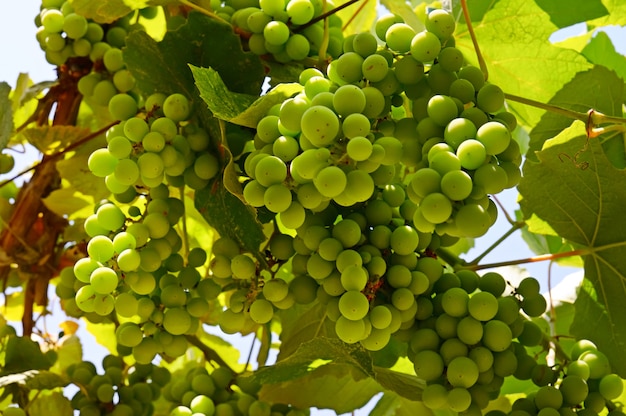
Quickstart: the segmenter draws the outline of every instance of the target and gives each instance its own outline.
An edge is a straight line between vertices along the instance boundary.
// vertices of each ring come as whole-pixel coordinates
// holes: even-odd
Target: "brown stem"
[[[464,16],[471,39],[475,50],[480,68],[484,75],[485,81],[488,79],[488,70],[484,59],[481,52],[473,27],[466,0],[461,0],[461,4]]]
[[[561,253],[549,254],[514,260],[478,265],[469,265],[464,268],[466,268],[474,271],[479,270],[514,265],[554,260],[562,258],[577,256],[582,256],[590,254],[595,250],[592,249],[579,249]],[[602,249],[602,247],[598,247],[595,251]]]
[[[349,1],[327,12],[326,12],[319,16],[314,18],[307,23],[292,30],[294,33],[298,33],[318,22],[324,19],[353,4],[361,0],[349,0]]]

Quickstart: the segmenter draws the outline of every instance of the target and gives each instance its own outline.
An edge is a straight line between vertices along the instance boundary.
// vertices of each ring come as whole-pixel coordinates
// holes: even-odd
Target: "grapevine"
[[[624,256],[623,191],[623,76],[616,53],[605,59],[592,39],[581,53],[570,44],[548,46],[525,16],[542,16],[556,26],[565,25],[556,12],[519,0],[507,0],[481,10],[463,0],[450,10],[437,2],[416,6],[383,3],[391,12],[377,11],[375,2],[304,0],[186,0],[142,7],[104,0],[101,5],[65,0],[42,0],[32,31],[47,62],[56,68],[57,82],[33,86],[0,84],[0,274],[5,295],[0,320],[0,414],[11,416],[66,415],[287,415],[310,415],[325,407],[337,413],[404,414],[483,416],[624,416],[626,367],[620,358],[626,341],[623,302]],[[544,261],[574,263],[585,271],[571,300],[515,266]],[[520,229],[537,256],[494,262],[485,259]],[[552,73],[557,88],[524,67],[531,44],[548,65],[564,62],[566,76]],[[489,237],[503,216],[511,228],[473,260],[466,260],[471,244]],[[23,170],[15,153],[28,141],[43,155],[38,163]],[[94,355],[83,335],[87,330],[109,351],[101,358]],[[593,27],[603,24],[601,11],[571,18]],[[499,199],[518,191],[520,210],[513,215]],[[246,349],[229,341],[241,335],[253,342],[245,358],[238,355]],[[605,21],[619,24],[624,19],[612,8]],[[512,74],[510,60],[520,59],[520,75]],[[60,316],[60,334],[47,326]]]

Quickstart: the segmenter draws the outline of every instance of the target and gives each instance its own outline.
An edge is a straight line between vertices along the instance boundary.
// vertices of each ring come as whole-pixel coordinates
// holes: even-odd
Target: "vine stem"
[[[477,57],[480,68],[484,75],[485,81],[488,79],[488,70],[484,59],[481,52],[473,27],[466,0],[461,0],[461,4],[464,16],[467,26]]]
[[[505,216],[506,219],[509,224],[513,225],[517,223],[519,221],[514,220],[513,218],[508,212],[506,208],[502,203],[497,197],[498,196],[494,195],[492,197],[497,205],[499,206]]]
[[[37,164],[30,167],[18,173],[12,177],[0,183],[0,188],[3,187],[29,172],[34,170],[48,163],[57,159],[62,156],[66,153],[78,147],[104,133],[110,128],[119,123],[119,120],[104,127],[73,143],[63,150],[48,156],[47,158],[42,159],[42,161]]]
[[[200,340],[197,336],[193,335],[185,335],[188,342],[192,345],[198,348],[203,354],[206,360],[217,363],[221,367],[226,367],[234,374],[238,373],[233,370],[217,352],[209,347]]]
[[[345,3],[329,11],[324,13],[319,16],[314,18],[307,23],[297,27],[297,28],[293,29],[293,33],[298,33],[318,22],[324,19],[353,4],[361,0],[350,0]]]
[[[579,249],[561,253],[549,254],[514,260],[492,263],[479,265],[475,264],[469,264],[464,268],[476,271],[479,270],[514,265],[555,260],[561,258],[589,255],[596,251],[607,248],[605,247],[598,247],[596,248]],[[625,243],[621,243],[623,246]]]
[[[183,251],[187,259],[189,254],[190,249],[189,246],[188,231],[186,217],[186,209],[184,201],[185,201],[185,195],[184,191],[185,187],[184,185],[180,187],[179,186],[179,190],[181,201],[183,201],[183,207],[184,211],[182,219],[183,237],[182,236]]]
[[[185,0],[178,0],[180,3],[186,6],[207,16],[221,21],[227,23],[229,23],[228,22],[216,14],[209,10],[203,8],[189,1]]]
[[[477,264],[486,256],[505,240],[510,236],[516,231],[524,226],[526,224],[523,222],[514,222],[510,228],[505,233],[486,249],[482,253],[468,264]]]

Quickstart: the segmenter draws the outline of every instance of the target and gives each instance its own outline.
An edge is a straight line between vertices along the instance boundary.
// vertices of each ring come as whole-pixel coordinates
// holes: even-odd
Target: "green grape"
[[[564,406],[575,406],[583,402],[589,393],[589,388],[586,381],[582,378],[576,375],[572,375],[568,374],[561,382],[559,389],[562,395]]]
[[[139,326],[131,322],[120,325],[116,331],[116,338],[119,344],[128,347],[134,347],[140,344],[143,338],[143,334]]]
[[[362,67],[364,59],[356,52],[346,52],[340,56],[337,60],[333,61],[329,67],[328,76],[332,81],[339,81],[340,85],[344,83],[353,83],[363,79]]]
[[[451,37],[455,29],[455,20],[453,16],[445,10],[439,9],[435,9],[428,13],[425,20],[425,24],[426,28],[429,32],[433,33],[442,40],[445,40]]]
[[[183,95],[179,93],[175,93],[168,96],[163,102],[162,109],[164,116],[176,122],[184,121],[188,119],[191,113],[191,108],[189,100]]]
[[[347,183],[347,177],[343,170],[335,166],[329,166],[320,170],[314,180],[314,184],[317,190],[324,196],[328,198],[332,198],[338,196],[345,190]]]
[[[415,373],[418,377],[426,382],[436,380],[443,374],[444,366],[443,359],[436,351],[424,350],[416,353],[413,359]]]
[[[469,139],[464,141],[457,147],[456,153],[460,161],[463,168],[472,170],[477,169],[485,163],[487,156],[487,151],[483,144],[477,140]]]
[[[578,359],[584,361],[589,366],[590,372],[589,378],[593,379],[599,379],[611,373],[611,368],[608,359],[605,354],[601,352],[596,350],[597,351],[586,351],[581,354]]]
[[[259,161],[256,165],[255,170],[255,179],[262,185],[266,187],[283,182],[286,178],[287,174],[287,168],[284,162],[279,158],[275,156],[267,156]]]
[[[539,345],[543,337],[543,332],[538,325],[531,321],[523,321],[523,329],[521,333],[517,337],[519,341],[522,345],[529,346],[534,346]]]
[[[453,47],[448,47],[441,49],[437,58],[438,64],[447,71],[451,72],[455,72],[459,71],[462,66],[464,62],[464,58],[461,51]]]
[[[495,295],[487,291],[482,291],[472,295],[468,301],[468,310],[470,315],[477,320],[485,322],[489,321],[495,317],[498,311],[498,301]]]
[[[518,365],[518,360],[516,354],[510,349],[499,352],[494,352],[494,363],[493,367],[495,375],[499,377],[507,377],[512,375],[516,372]]]
[[[88,167],[91,172],[96,176],[101,177],[105,177],[113,173],[118,162],[118,159],[114,156],[106,149],[98,149],[91,154],[88,159]]]
[[[534,399],[535,405],[538,409],[542,409],[548,407],[555,409],[559,409],[563,403],[563,398],[560,390],[554,387],[555,386],[542,386],[537,392]]]
[[[348,142],[346,149],[347,155],[352,159],[356,161],[363,161],[368,159],[371,155],[373,146],[369,139],[365,137],[360,136],[356,136],[351,138]]]
[[[347,117],[348,115],[360,113],[365,109],[366,101],[365,95],[359,87],[354,85],[345,85],[338,88],[335,92],[333,98],[333,106],[336,113],[343,117]]]
[[[491,218],[486,210],[481,206],[477,204],[467,204],[458,209],[454,217],[456,226],[458,230],[463,236],[473,238],[479,237],[485,234],[488,230],[492,223]]]
[[[483,329],[482,325],[479,321],[474,318],[470,316],[467,316],[462,319],[459,322],[457,330],[457,335],[460,340],[465,344],[470,345],[474,345],[478,343],[482,337],[483,333]]]
[[[429,160],[429,166],[443,176],[446,173],[452,171],[456,171],[461,169],[461,164],[459,159],[453,152],[445,151],[438,152],[434,152],[431,160]]]
[[[175,335],[181,335],[186,333],[191,327],[191,317],[187,311],[183,308],[170,308],[165,311],[163,322],[163,326],[170,334]]]
[[[113,243],[107,236],[99,235],[92,238],[87,245],[87,252],[90,257],[97,261],[102,263],[106,262],[112,258],[114,254],[114,250]]]
[[[262,299],[257,299],[252,302],[249,309],[250,317],[254,322],[260,324],[264,324],[268,322],[272,319],[273,315],[273,308],[272,304],[268,300]]]
[[[369,302],[364,294],[355,290],[348,290],[339,298],[339,309],[342,315],[348,319],[355,321],[360,320],[366,316],[369,310]]]
[[[113,76],[113,83],[118,91],[123,92],[129,92],[135,87],[136,81],[131,72],[127,69],[123,69],[116,72]],[[76,49],[76,42],[73,47]]]
[[[371,54],[365,58],[362,64],[362,73],[365,78],[371,82],[378,82],[383,80],[387,74],[389,68],[388,61],[382,56],[378,54]]]
[[[230,266],[233,276],[234,276],[240,279],[244,279],[249,280],[253,278],[256,273],[256,266],[253,259],[246,255],[242,254],[238,254],[232,258]]]
[[[412,27],[404,23],[394,23],[385,31],[385,41],[390,49],[400,53],[407,53],[411,48],[411,42],[415,34],[415,32]]]
[[[582,339],[577,341],[572,347],[570,352],[570,356],[573,360],[577,360],[584,352],[589,351],[596,352],[597,348],[596,344],[589,340],[585,339]]]
[[[394,14],[387,14],[382,16],[376,20],[374,28],[376,36],[384,42],[385,41],[386,33],[390,26],[396,23],[402,23],[403,21],[402,17]]]
[[[532,296],[523,298],[521,306],[523,310],[528,316],[533,317],[537,317],[543,315],[545,312],[547,307],[547,303],[544,297],[540,293]]]
[[[467,140],[475,138],[477,131],[476,127],[472,121],[463,117],[459,117],[450,120],[446,126],[445,124],[444,136],[445,142],[449,144],[454,149],[458,149]],[[455,112],[456,110],[456,103],[455,105]]]
[[[151,362],[154,358],[158,352],[159,347],[156,342],[153,338],[144,338],[139,345],[134,346],[132,349],[132,353],[137,363],[142,364],[147,364]]]
[[[429,195],[440,191],[441,175],[436,170],[429,168],[422,169],[419,169],[413,176],[410,183],[412,189],[419,197],[423,198]]]
[[[447,126],[458,114],[458,110],[456,104],[450,97],[443,95],[435,95],[428,100],[427,109],[428,116],[439,125],[443,127]]]
[[[394,71],[398,81],[406,86],[418,84],[424,77],[424,65],[410,55],[407,55],[395,61],[394,66]]]
[[[343,341],[350,344],[357,342],[361,340],[365,337],[365,324],[362,319],[356,320],[351,320],[342,315],[337,320],[335,323],[335,330],[339,338]]]
[[[263,34],[267,43],[276,46],[285,44],[288,40],[290,34],[288,26],[284,23],[280,21],[271,21],[264,27]]]
[[[407,288],[398,288],[392,293],[391,300],[392,305],[401,311],[409,311],[416,306],[415,297],[411,291]]]
[[[478,379],[478,367],[474,361],[467,357],[457,357],[452,360],[447,367],[446,373],[446,377],[449,383],[454,387],[459,387],[468,388],[474,385]]]
[[[447,221],[452,213],[452,204],[449,198],[441,193],[436,192],[427,195],[420,203],[420,209],[422,214],[426,220],[434,224],[439,224]]]
[[[394,252],[401,255],[407,255],[413,253],[417,248],[419,241],[419,236],[416,230],[409,226],[402,226],[393,230],[390,239],[390,245]]]
[[[491,320],[484,324],[484,333],[482,342],[486,347],[495,352],[505,351],[510,346],[512,339],[512,332],[508,325],[501,321],[495,320]]]
[[[622,379],[616,374],[607,374],[600,379],[598,390],[603,397],[607,400],[614,400],[620,397],[624,390],[624,384]]]
[[[109,101],[108,105],[109,111],[114,119],[119,120],[126,120],[131,118],[135,116],[138,110],[137,103],[133,97],[125,93],[120,93],[113,96]]]
[[[369,315],[370,320],[372,327],[378,329],[382,329],[389,328],[392,322],[392,314],[390,309],[385,305],[377,305],[370,310]]]
[[[142,145],[145,151],[157,153],[163,150],[166,144],[165,137],[160,133],[155,131],[151,131],[143,136],[141,140]]]
[[[493,84],[488,84],[488,83],[480,88],[476,88],[478,92],[476,101],[479,108],[487,113],[495,113],[503,107],[504,103],[504,94],[500,87]]]
[[[475,66],[467,65],[460,69],[459,74],[459,78],[467,80],[471,82],[477,92],[485,85],[485,77],[481,69]]]
[[[126,217],[120,208],[113,204],[109,203],[105,203],[98,208],[96,212],[96,216],[98,220],[99,225],[106,229],[111,231],[120,229],[124,224]],[[97,243],[100,244],[108,244],[106,243]],[[98,249],[102,249],[102,247],[98,247]]]
[[[278,184],[274,184],[267,188],[263,196],[264,200],[264,204],[271,212],[278,213],[286,211],[290,207],[292,203],[292,196],[291,191],[287,187],[280,183]]]
[[[496,155],[506,150],[509,145],[511,138],[510,133],[506,126],[496,121],[492,121],[484,124],[479,128],[476,134],[476,139],[483,144],[488,155]]]
[[[381,91],[374,87],[369,86],[362,89],[362,90],[366,97],[366,106],[362,114],[369,118],[375,118],[379,116],[383,111],[385,107],[385,100],[384,96]]]
[[[468,306],[469,296],[462,288],[450,288],[443,294],[442,299],[442,305],[444,312],[451,316],[456,317],[462,317],[466,315],[468,310]]]
[[[113,270],[107,267],[99,267],[92,272],[90,278],[90,283],[95,293],[102,294],[109,294],[113,292],[116,288],[118,284],[118,277],[117,273]]]
[[[453,201],[460,201],[469,197],[472,191],[472,177],[464,171],[460,170],[455,171],[450,171],[444,174],[441,180],[441,190],[443,194]]]
[[[320,147],[326,146],[333,142],[338,133],[340,128],[339,121],[336,114],[329,108],[317,105],[314,105],[305,111],[302,117],[301,124],[302,132],[315,146]]]
[[[475,95],[475,91],[474,87],[471,82],[465,79],[459,78],[453,82],[450,86],[450,90],[449,92],[451,97],[459,99],[463,104],[468,103],[474,100]],[[447,47],[444,51],[448,49]]]
[[[471,349],[468,356],[475,362],[480,373],[484,373],[493,367],[494,357],[492,352],[487,348],[482,346],[478,346]]]
[[[416,34],[412,39],[410,45],[410,51],[413,58],[421,62],[425,63],[434,61],[439,54],[441,49],[441,43],[438,37],[432,33],[427,31],[423,31]]]

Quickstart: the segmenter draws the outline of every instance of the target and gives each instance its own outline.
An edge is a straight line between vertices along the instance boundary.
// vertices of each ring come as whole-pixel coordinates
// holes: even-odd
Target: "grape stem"
[[[45,164],[55,160],[62,156],[66,153],[78,147],[104,133],[110,128],[115,125],[119,123],[119,120],[106,126],[71,144],[64,149],[45,158],[41,162],[26,169],[18,173],[12,177],[0,183],[0,188],[1,188],[12,182],[22,176],[31,171],[33,171]]]
[[[505,266],[524,264],[545,261],[550,261],[562,258],[577,256],[582,256],[591,254],[596,251],[598,251],[603,247],[596,247],[595,249],[591,248],[579,249],[561,253],[546,254],[522,259],[513,260],[480,265],[476,264],[468,264],[465,268],[476,271],[477,270],[487,269]],[[626,245],[626,241],[619,244],[622,245]]]
[[[488,79],[488,70],[484,59],[481,52],[473,27],[466,0],[461,0],[461,5],[463,12],[464,17],[476,54],[477,58],[480,68],[484,75],[485,81]]]
[[[208,361],[217,363],[219,367],[226,367],[234,374],[238,373],[232,369],[217,352],[209,347],[200,340],[197,336],[193,335],[185,335],[188,342],[192,345],[198,348],[203,354],[206,360]]]
[[[293,29],[293,33],[298,33],[302,31],[316,23],[324,19],[353,4],[361,0],[350,0],[345,3],[337,7],[314,18],[307,23],[297,27]]]
[[[511,227],[499,238],[492,244],[482,253],[469,263],[471,265],[477,264],[492,251],[498,246],[506,239],[519,229],[525,226],[525,222],[521,221],[513,222]]]
[[[184,212],[181,220],[182,222],[183,233],[182,242],[183,247],[182,247],[185,258],[188,258],[189,252],[189,243],[187,225],[186,217],[185,194],[184,189],[185,189],[184,185],[179,188],[180,198],[183,202],[183,206]]]

